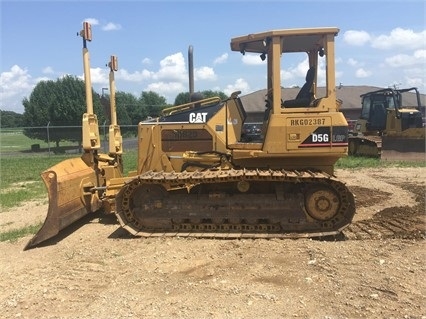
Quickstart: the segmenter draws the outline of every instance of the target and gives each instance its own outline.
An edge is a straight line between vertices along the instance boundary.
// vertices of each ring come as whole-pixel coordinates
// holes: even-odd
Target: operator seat
[[[284,107],[308,107],[314,97],[312,92],[311,91],[312,86],[315,78],[315,67],[311,66],[307,72],[306,77],[306,82],[305,83],[297,95],[295,99],[291,100],[287,100],[282,103],[283,108]]]

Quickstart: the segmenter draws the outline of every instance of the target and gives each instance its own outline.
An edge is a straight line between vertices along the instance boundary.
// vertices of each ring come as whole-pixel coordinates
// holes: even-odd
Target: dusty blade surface
[[[32,248],[44,241],[57,235],[60,231],[86,215],[90,212],[83,200],[83,185],[95,185],[96,179],[94,170],[90,167],[80,158],[66,160],[58,164],[43,172],[41,176],[46,186],[48,194],[49,202],[48,210],[46,218],[41,228],[27,244],[24,249],[25,250]]]

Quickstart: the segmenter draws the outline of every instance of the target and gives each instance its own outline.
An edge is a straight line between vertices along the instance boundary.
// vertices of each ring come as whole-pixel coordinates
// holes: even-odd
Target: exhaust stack
[[[194,92],[194,75],[193,56],[193,47],[191,44],[188,49],[188,60],[189,78],[189,95],[190,99]]]

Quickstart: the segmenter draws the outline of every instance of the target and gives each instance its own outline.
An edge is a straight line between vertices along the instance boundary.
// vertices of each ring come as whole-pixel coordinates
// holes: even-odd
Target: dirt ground
[[[353,224],[338,238],[323,240],[301,239],[254,239],[226,240],[175,238],[158,238],[138,239],[125,235],[115,220],[97,217],[84,220],[65,234],[48,245],[27,251],[22,251],[30,236],[11,242],[0,242],[0,317],[7,318],[335,318],[426,318],[426,283],[425,202],[426,168],[394,168],[385,169],[337,170],[336,175],[347,184],[356,196],[357,211]],[[0,232],[42,220],[47,212],[47,203],[32,202],[22,207],[0,214]]]

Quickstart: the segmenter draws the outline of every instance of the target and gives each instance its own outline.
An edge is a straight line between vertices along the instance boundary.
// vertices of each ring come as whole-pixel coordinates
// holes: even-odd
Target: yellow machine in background
[[[425,161],[425,130],[422,117],[421,109],[420,94],[415,87],[406,89],[396,89],[388,88],[366,93],[361,95],[362,103],[361,115],[356,124],[354,130],[354,135],[349,137],[349,154],[354,155],[363,156],[380,157],[385,160],[416,160]]]
[[[335,162],[348,153],[348,124],[339,109],[341,102],[336,100],[335,83],[334,40],[339,30],[335,28],[275,30],[233,38],[230,43],[232,51],[259,55],[259,59],[266,60],[267,94],[265,98],[265,117],[260,141],[244,142],[241,131],[247,115],[237,91],[229,99],[209,98],[165,109],[161,117],[138,124],[138,163],[136,172],[123,176],[121,166],[121,139],[114,123],[110,133],[110,154],[98,154],[96,115],[92,114],[88,102],[88,111],[83,117],[83,124],[85,152],[81,158],[62,162],[43,173],[49,194],[49,212],[43,227],[28,244],[26,248],[32,247],[57,233],[73,221],[88,213],[101,209],[106,213],[115,213],[122,227],[137,236],[185,236],[230,238],[249,237],[312,237],[336,234],[351,223],[355,210],[354,198],[348,188],[333,175]],[[299,54],[306,59],[307,71],[306,82],[296,97],[282,96],[280,72],[289,57]],[[326,92],[324,96],[317,96],[317,78],[320,62],[325,66]],[[86,84],[90,86],[90,77],[86,76]],[[84,35],[84,57],[86,39]]]

